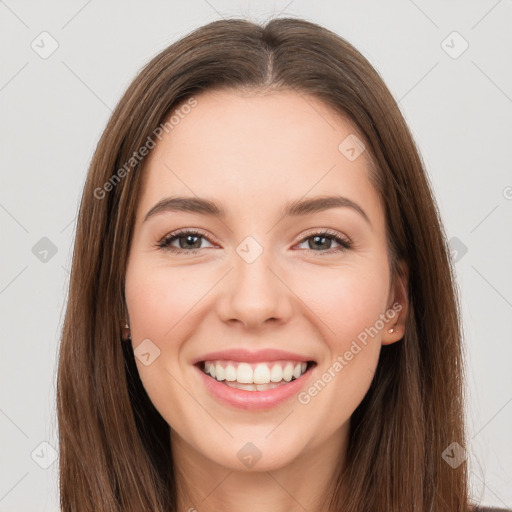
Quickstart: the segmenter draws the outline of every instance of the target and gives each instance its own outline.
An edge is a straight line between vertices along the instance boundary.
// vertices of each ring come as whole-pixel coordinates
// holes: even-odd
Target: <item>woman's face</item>
[[[196,96],[197,103],[158,143],[148,157],[127,269],[125,292],[138,371],[151,401],[172,428],[173,444],[199,461],[209,460],[226,468],[268,470],[279,468],[329,447],[342,450],[348,433],[350,417],[367,392],[376,368],[381,345],[399,340],[403,335],[404,283],[391,284],[383,207],[369,179],[368,158],[351,125],[318,100],[292,92],[243,95],[219,90]],[[403,306],[400,314],[391,306],[397,301]],[[388,328],[396,326],[398,333],[388,334]],[[216,377],[203,373],[210,368]]]

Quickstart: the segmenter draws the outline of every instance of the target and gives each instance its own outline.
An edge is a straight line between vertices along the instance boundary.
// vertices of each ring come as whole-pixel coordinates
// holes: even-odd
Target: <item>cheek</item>
[[[127,269],[125,289],[125,294],[130,323],[132,342],[139,376],[152,403],[169,424],[175,424],[178,418],[184,417],[187,410],[187,402],[190,398],[176,380],[179,373],[179,358],[182,342],[192,335],[194,326],[193,317],[193,306],[204,292],[187,273],[187,277],[177,269],[162,268],[151,264],[148,260],[142,257],[132,257]],[[151,361],[146,365],[137,356],[138,346],[150,347],[143,350],[149,350]],[[145,340],[149,339],[156,349]]]
[[[318,318],[316,324],[322,332],[323,340],[327,349],[317,369],[316,376],[311,385],[298,396],[299,403],[304,406],[310,417],[314,417],[325,435],[334,433],[339,427],[347,422],[366,394],[372,381],[378,363],[381,346],[381,324],[378,317],[385,311],[387,286],[387,279],[378,280],[375,274],[362,274],[338,271],[337,275],[316,284],[320,285],[310,289],[308,294],[304,289],[302,296]]]
[[[132,339],[136,342],[145,338],[154,339],[157,344],[186,316],[193,315],[193,308],[204,290],[193,276],[193,271],[181,272],[179,270],[165,269],[143,265],[142,261],[131,264],[127,271],[125,293],[132,331]]]
[[[332,269],[328,271],[324,270],[306,278],[302,275],[300,287],[299,296],[325,327],[325,339],[330,341],[333,349],[340,350],[352,339],[357,337],[361,333],[375,325],[380,315],[384,313],[387,301],[389,283],[387,274],[378,270],[382,267],[374,265],[360,268],[348,268]]]
[[[317,371],[317,376],[311,387],[298,397],[300,403],[315,409],[318,420],[328,430],[333,431],[341,424],[347,421],[364,397],[369,388],[377,366],[381,347],[381,332],[383,325],[380,319],[386,308],[389,283],[385,262],[373,262],[366,265],[348,266],[334,270],[318,272],[301,280],[301,288],[298,294],[312,311],[312,320],[320,330],[327,349]]]

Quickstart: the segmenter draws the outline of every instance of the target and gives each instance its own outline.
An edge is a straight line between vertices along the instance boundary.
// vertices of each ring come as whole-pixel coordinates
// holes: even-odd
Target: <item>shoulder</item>
[[[497,508],[491,507],[470,507],[468,512],[512,512],[510,509]]]

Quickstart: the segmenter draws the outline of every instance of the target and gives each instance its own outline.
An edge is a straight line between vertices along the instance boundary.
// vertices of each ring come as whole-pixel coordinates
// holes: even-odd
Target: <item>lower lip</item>
[[[314,367],[309,368],[306,372],[297,379],[294,380],[275,388],[264,391],[250,391],[233,388],[205,374],[200,368],[196,366],[202,380],[206,387],[215,398],[229,405],[240,409],[251,410],[257,410],[270,409],[277,406],[298,394],[308,381]]]

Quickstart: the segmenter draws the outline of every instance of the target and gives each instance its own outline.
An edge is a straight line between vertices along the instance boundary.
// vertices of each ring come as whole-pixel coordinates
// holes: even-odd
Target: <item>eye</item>
[[[167,235],[157,243],[157,248],[177,254],[195,254],[198,250],[203,249],[202,244],[202,240],[211,241],[203,233],[196,230],[181,230]],[[338,253],[351,248],[352,244],[347,238],[343,237],[338,233],[330,230],[324,230],[319,232],[315,232],[302,239],[299,245],[306,243],[308,244],[307,250],[318,253],[318,255]],[[332,248],[333,243],[338,245],[338,247]],[[176,241],[178,246],[174,245]]]
[[[336,253],[345,251],[353,246],[352,245],[351,241],[337,233],[329,230],[324,230],[322,231],[313,233],[301,240],[300,244],[307,243],[306,251],[307,250],[319,253],[319,255]],[[332,244],[335,243],[339,245],[339,247],[332,249]]]
[[[195,230],[182,230],[167,235],[157,243],[157,247],[161,249],[179,254],[184,253],[195,253],[200,249],[204,249],[201,246],[203,240],[210,240],[202,233]],[[176,240],[178,242],[178,246],[172,245]]]

